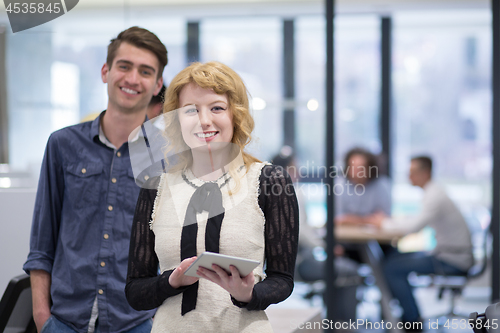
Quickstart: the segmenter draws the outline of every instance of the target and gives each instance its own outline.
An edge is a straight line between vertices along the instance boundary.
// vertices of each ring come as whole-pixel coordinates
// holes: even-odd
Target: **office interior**
[[[155,32],[167,47],[169,61],[164,73],[165,84],[190,62],[217,60],[235,69],[245,82],[250,93],[255,124],[254,139],[248,150],[262,160],[270,160],[285,144],[293,148],[307,224],[321,233],[327,233],[329,211],[321,168],[327,163],[327,150],[334,151],[333,164],[340,170],[345,152],[358,145],[388,158],[386,168],[392,180],[392,215],[403,216],[418,212],[422,192],[407,181],[411,156],[426,154],[433,157],[435,164],[434,176],[460,208],[478,244],[491,224],[493,232],[487,248],[488,266],[483,274],[466,285],[458,299],[458,306],[462,312],[480,312],[500,298],[499,196],[500,180],[494,173],[499,171],[500,144],[493,128],[500,114],[495,87],[494,44],[495,0],[438,0],[434,1],[402,0],[309,1],[305,0],[257,1],[191,0],[81,0],[75,8],[55,20],[25,31],[13,33],[4,7],[0,7],[0,173],[1,250],[0,291],[4,290],[11,278],[20,274],[29,249],[29,235],[39,169],[47,139],[52,132],[74,124],[106,108],[107,92],[100,75],[109,40],[128,27],[137,25]],[[290,299],[275,307],[285,311],[295,309],[319,309],[321,317],[329,316],[327,306],[319,295],[305,298],[313,284],[298,280],[294,293]],[[380,320],[379,292],[375,284],[364,280],[355,293],[357,318]],[[439,301],[436,288],[423,285],[416,289],[418,301],[426,303],[423,315],[430,318],[448,308],[451,295],[446,294]],[[402,251],[429,250],[435,245],[431,229],[401,239],[398,245]],[[329,18],[327,8],[334,8],[333,28],[333,72],[328,72],[327,28]],[[334,140],[327,141],[329,112],[332,118]],[[327,92],[328,75],[333,77],[334,88]],[[475,255],[482,258],[485,250],[479,245]],[[328,109],[329,95],[334,104]]]

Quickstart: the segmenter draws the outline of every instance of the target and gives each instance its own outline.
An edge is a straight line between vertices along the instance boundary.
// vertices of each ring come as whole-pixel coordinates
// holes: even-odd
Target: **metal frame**
[[[500,300],[500,205],[500,132],[498,129],[500,126],[500,30],[500,0],[491,0],[492,20],[492,107],[492,137],[493,157],[492,180],[492,201],[491,222],[490,226],[493,237],[492,266],[492,279],[491,284],[492,288],[491,299],[492,304]]]
[[[283,81],[285,105],[283,115],[283,121],[284,145],[288,145],[294,148],[295,146],[295,110],[294,103],[287,103],[289,102],[293,102],[295,98],[295,58],[294,35],[294,19],[283,20]]]
[[[332,167],[335,162],[334,158],[335,154],[334,98],[334,22],[335,0],[326,0],[325,6],[326,18],[326,114],[326,143],[325,162],[327,167]],[[335,199],[333,191],[334,179],[331,177],[325,177],[325,185],[331,190],[327,192],[326,202],[327,204],[326,237],[326,248],[327,258],[325,268],[325,277],[326,291],[325,298],[327,310],[327,319],[331,322],[335,317],[334,309],[335,302],[337,302],[334,281],[335,281],[334,254],[335,241],[334,234]],[[335,327],[331,327],[323,331],[328,331],[335,332]]]
[[[187,59],[187,63],[195,62],[200,60],[200,46],[199,22],[198,21],[194,22],[187,22],[187,48],[186,53]]]
[[[8,137],[9,133],[8,113],[7,98],[7,88],[6,65],[6,32],[7,30],[5,25],[0,25],[0,163],[9,163]]]
[[[381,17],[381,57],[380,55],[381,64],[380,117],[380,135],[382,146],[382,155],[385,157],[387,174],[390,178],[392,170],[391,166],[392,154],[392,149],[391,139],[392,135],[391,117],[392,91],[391,87],[392,61],[392,17]]]

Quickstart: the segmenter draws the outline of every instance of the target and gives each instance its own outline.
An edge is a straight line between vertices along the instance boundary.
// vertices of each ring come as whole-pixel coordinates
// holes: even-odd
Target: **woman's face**
[[[194,83],[188,83],[181,91],[179,95],[179,120],[184,141],[191,148],[201,147],[216,143],[227,143],[231,142],[233,135],[233,129],[232,114],[229,108],[227,94],[220,95],[209,89],[204,89]]]
[[[368,179],[367,175],[368,171],[368,162],[364,156],[359,154],[354,154],[356,155],[351,156],[349,160],[349,166],[350,170],[348,170],[348,176],[350,180],[357,184],[362,184],[366,183]]]

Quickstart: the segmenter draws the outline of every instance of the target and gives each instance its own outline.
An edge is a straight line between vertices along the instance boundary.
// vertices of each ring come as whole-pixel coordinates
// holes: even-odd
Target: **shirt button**
[[[117,154],[117,157],[121,157],[121,152],[117,152],[116,156]]]
[[[149,177],[148,175],[145,175],[144,178],[146,181],[150,178]]]
[[[113,206],[109,205],[108,208],[109,211],[112,211],[113,210]]]
[[[106,265],[104,261],[103,261],[100,263],[101,267],[105,267],[105,265]]]
[[[82,173],[83,174],[84,174],[88,171],[84,168],[83,167],[81,171]]]
[[[107,233],[103,235],[104,239],[109,239],[109,235]]]
[[[104,292],[102,289],[99,289],[98,292],[101,296]]]
[[[117,181],[117,179],[115,178],[113,178],[111,179],[112,183],[116,183]]]

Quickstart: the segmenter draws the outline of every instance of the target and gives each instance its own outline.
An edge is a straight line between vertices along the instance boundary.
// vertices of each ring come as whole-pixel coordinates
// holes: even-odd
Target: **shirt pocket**
[[[75,209],[96,208],[96,204],[106,199],[101,197],[101,186],[104,186],[101,177],[103,170],[103,165],[97,162],[90,162],[83,162],[67,165],[66,169],[67,173],[65,188],[66,188],[66,195],[68,200]]]

